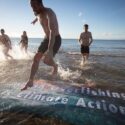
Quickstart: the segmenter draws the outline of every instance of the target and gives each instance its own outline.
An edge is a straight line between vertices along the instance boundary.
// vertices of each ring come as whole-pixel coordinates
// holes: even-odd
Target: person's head
[[[5,30],[3,29],[1,29],[1,34],[4,34],[5,32]]]
[[[26,31],[23,31],[23,35],[27,35]]]
[[[43,5],[43,4],[42,0],[30,0],[30,3],[35,15],[37,15],[41,12],[41,8],[45,7]]]
[[[86,24],[84,26],[85,31],[88,31],[89,26],[90,25]]]

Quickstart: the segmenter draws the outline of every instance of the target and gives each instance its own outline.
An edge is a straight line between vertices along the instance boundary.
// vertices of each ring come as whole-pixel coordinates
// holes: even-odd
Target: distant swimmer
[[[82,60],[83,58],[82,63],[83,64],[88,60],[89,56],[89,48],[93,40],[91,32],[88,31],[88,27],[89,27],[87,23],[86,25],[85,23],[84,28],[85,31],[80,34],[80,36],[79,41],[81,45],[81,48]]]
[[[0,43],[3,47],[3,52],[5,56],[5,57],[7,60],[9,56],[12,60],[14,58],[9,54],[9,50],[13,49],[12,48],[11,43],[11,41],[8,35],[5,34],[5,30],[3,29],[1,29],[0,42]]]
[[[21,50],[23,50],[24,49],[27,54],[28,42],[28,37],[26,31],[23,31],[23,34],[21,36],[21,42],[20,40]]]
[[[42,57],[43,62],[48,65],[51,66],[52,66],[53,70],[52,71],[52,75],[58,74],[57,73],[58,69],[58,65],[56,63],[53,58],[55,58],[54,57],[58,51],[61,45],[61,37],[59,31],[58,23],[56,15],[52,9],[44,7],[42,0],[30,0],[30,3],[35,15],[36,16],[38,17],[41,25],[45,33],[45,37],[44,37],[43,41],[39,47],[37,53],[35,54],[33,62],[29,79],[27,83],[23,89],[21,90],[24,90],[28,88],[33,86],[33,83],[34,77],[38,69],[39,63]],[[33,21],[33,25],[35,22],[37,21]]]

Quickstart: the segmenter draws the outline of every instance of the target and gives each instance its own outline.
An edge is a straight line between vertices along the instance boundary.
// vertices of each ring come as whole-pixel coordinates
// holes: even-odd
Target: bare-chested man
[[[53,58],[58,51],[61,45],[61,38],[59,32],[58,24],[56,16],[52,9],[44,7],[42,0],[30,0],[30,3],[36,17],[37,16],[38,16],[40,23],[45,33],[45,37],[42,42],[38,49],[38,51],[34,57],[33,64],[32,63],[31,73],[28,81],[24,88],[21,90],[24,90],[28,88],[33,86],[33,83],[34,77],[38,69],[39,64],[41,57],[43,61],[43,62],[48,65],[53,67],[53,71],[52,74],[56,74],[58,69],[57,65],[53,59]]]
[[[5,57],[7,60],[9,56],[12,60],[14,58],[10,55],[9,54],[9,50],[12,49],[11,42],[11,41],[8,35],[5,34],[5,30],[3,29],[1,29],[0,41],[0,45],[1,43],[3,47],[3,52],[5,56]]]
[[[81,45],[81,52],[83,60],[82,63],[83,64],[88,60],[89,54],[89,47],[91,44],[93,40],[91,32],[88,31],[88,24],[86,24],[85,23],[84,28],[85,31],[81,33],[79,40],[79,41]]]

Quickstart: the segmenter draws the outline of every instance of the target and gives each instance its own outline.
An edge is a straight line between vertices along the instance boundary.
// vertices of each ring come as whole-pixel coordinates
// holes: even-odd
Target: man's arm
[[[55,32],[55,26],[53,22],[54,22],[53,19],[52,15],[50,15],[46,18],[48,18],[48,27],[50,32],[49,37],[48,51],[52,53],[53,55],[53,45],[54,47],[56,32],[55,34],[56,30]]]
[[[34,25],[38,20],[37,16],[36,18],[30,23]]]
[[[21,34],[21,39],[19,43],[19,46],[22,42],[23,36]]]
[[[1,34],[0,37],[0,43],[2,43],[1,38]]]
[[[89,47],[93,41],[92,35],[90,31],[90,40]]]
[[[47,17],[48,21],[47,19],[48,27],[47,27],[49,30],[49,38],[48,49],[45,53],[43,57],[43,62],[48,65],[53,66],[55,66],[55,63],[53,59],[53,47],[55,42],[55,38],[56,32],[55,34],[56,30],[57,29],[53,29],[55,28],[53,17],[49,17],[51,16]]]
[[[78,41],[79,41],[79,42],[80,44],[82,39],[81,35],[82,37],[81,33]]]
[[[9,48],[12,49],[11,41],[8,35],[6,35],[7,40],[9,45]]]

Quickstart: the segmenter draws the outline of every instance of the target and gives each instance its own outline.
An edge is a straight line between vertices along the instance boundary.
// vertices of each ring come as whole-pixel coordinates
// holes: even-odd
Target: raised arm
[[[37,16],[36,18],[30,23],[34,25],[38,20]]]

